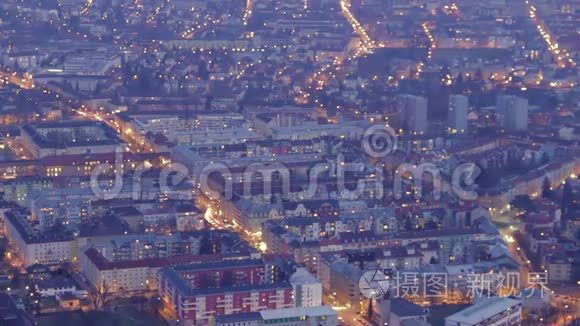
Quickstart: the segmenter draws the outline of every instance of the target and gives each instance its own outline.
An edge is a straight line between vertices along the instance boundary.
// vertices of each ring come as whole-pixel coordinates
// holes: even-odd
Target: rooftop
[[[401,298],[396,298],[391,300],[391,312],[395,314],[400,317],[407,317],[427,315],[423,308],[411,302]]]
[[[26,125],[21,128],[39,147],[46,148],[63,148],[79,146],[96,146],[120,144],[122,142],[114,130],[102,122],[82,121],[65,121],[61,122],[46,122]],[[85,132],[87,128],[92,128],[98,131]]]
[[[476,324],[499,314],[521,304],[521,301],[514,299],[502,297],[492,297],[490,298],[485,298],[471,306],[456,313],[446,318],[447,320],[463,324]]]
[[[126,269],[137,268],[160,268],[180,264],[203,263],[226,261],[230,264],[234,261],[250,256],[243,253],[222,254],[206,255],[180,255],[168,257],[136,260],[116,261],[111,261],[107,259],[98,251],[94,248],[90,248],[85,251],[85,255],[100,270]]]
[[[159,271],[159,274],[164,276],[172,284],[177,288],[180,293],[180,296],[191,296],[189,297],[210,295],[223,293],[246,292],[257,291],[271,289],[283,289],[292,288],[289,282],[286,281],[271,283],[224,287],[212,288],[196,289],[186,280],[182,276],[178,271],[171,267],[167,267]]]
[[[35,225],[32,224],[21,211],[13,210],[5,213],[6,220],[12,225],[27,244],[37,243],[60,242],[65,242],[73,240],[73,233],[63,230],[56,232],[58,230],[51,230],[54,232],[39,232]]]
[[[330,307],[325,305],[321,306],[313,307],[306,307],[290,308],[271,310],[264,310],[260,312],[261,315],[264,320],[277,319],[297,317],[301,316],[318,317],[326,316],[337,315],[337,312]]]

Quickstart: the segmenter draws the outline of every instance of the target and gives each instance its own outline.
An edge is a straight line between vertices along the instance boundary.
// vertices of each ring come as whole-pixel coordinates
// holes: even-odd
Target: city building
[[[32,316],[22,309],[20,309],[14,301],[14,298],[9,294],[4,292],[0,294],[0,321],[3,325],[14,326],[29,326],[36,325],[36,321],[34,320]]]
[[[426,133],[428,128],[427,121],[427,101],[425,98],[413,95],[406,95],[397,96],[397,109],[400,115],[404,130],[413,135],[418,135]]]
[[[496,104],[496,110],[499,123],[502,128],[509,132],[518,131],[524,131],[528,129],[528,101],[527,99],[511,95],[501,95],[497,97]]]
[[[468,129],[468,124],[467,119],[469,107],[468,99],[466,96],[454,94],[449,96],[448,113],[448,132],[452,134],[459,133],[459,134],[466,133]]]
[[[235,286],[227,284],[220,276],[221,284],[217,287],[208,287],[205,283],[200,289],[187,278],[188,269],[196,269],[195,263],[193,265],[171,268],[165,268],[159,271],[159,294],[167,305],[176,312],[177,316],[186,325],[194,325],[206,322],[210,319],[218,316],[252,312],[256,312],[261,310],[290,308],[294,306],[292,298],[293,292],[292,287],[287,281],[266,283],[251,279],[246,284]],[[221,266],[226,267],[233,271],[232,276],[236,277],[236,266],[226,262],[215,264],[215,267]],[[243,276],[240,281],[247,279]]]
[[[4,212],[6,235],[13,249],[13,253],[21,262],[25,268],[34,264],[55,265],[63,263],[76,261],[78,257],[75,253],[75,245],[74,236],[72,232],[60,229],[55,229],[51,231],[43,232],[36,227],[31,220],[30,215],[18,210]]]
[[[80,309],[113,312],[127,300],[143,307],[130,317],[137,323],[162,316],[169,325],[278,326],[425,326],[431,324],[504,326],[565,321],[572,305],[559,289],[578,283],[580,215],[580,122],[578,0],[539,1],[345,0],[152,0],[146,1],[46,0],[4,0],[0,2],[0,236],[0,252],[5,251],[6,268],[0,273],[0,287],[11,295],[0,297],[0,325],[33,325],[20,317],[23,310],[33,311],[39,325],[54,311],[72,324]],[[381,271],[389,277],[390,290],[381,297],[370,299],[364,284],[370,271]],[[551,290],[536,296],[531,287],[508,277],[542,271]],[[478,298],[470,302],[474,274],[490,285],[486,295],[520,294],[519,298]]]
[[[25,148],[32,154],[33,158],[41,158],[49,156],[64,155],[72,155],[102,153],[113,153],[119,150],[124,151],[125,149],[122,142],[116,132],[102,122],[82,121],[64,121],[60,122],[46,122],[35,124],[23,125],[20,137]]]
[[[517,325],[521,324],[522,316],[522,304],[520,300],[503,297],[492,297],[488,298],[483,298],[471,306],[460,311],[445,318],[445,326],[472,326]]]
[[[34,285],[37,292],[42,296],[58,296],[67,293],[83,296],[86,296],[87,292],[79,288],[77,284],[71,279],[62,277],[57,277],[39,281]]]
[[[294,298],[294,303],[296,307],[317,307],[322,305],[323,290],[321,282],[313,275],[304,268],[298,268],[296,272],[290,276],[289,281],[293,288]]]
[[[216,318],[214,322],[210,322],[210,325],[219,326],[249,326],[276,325],[280,326],[284,325],[301,326],[331,326],[338,325],[339,321],[337,312],[329,306],[317,306],[315,307],[306,307],[288,308],[272,310],[263,310],[259,312],[237,314],[220,316]]]
[[[559,255],[553,255],[548,257],[547,260],[546,265],[548,277],[548,282],[553,283],[563,283],[570,282],[574,281],[574,258],[570,257],[565,254]]]
[[[180,264],[221,262],[225,265],[230,265],[242,260],[259,257],[256,251],[236,235],[226,231],[199,231],[179,233],[168,236],[160,235],[124,235],[113,237],[105,237],[101,240],[97,239],[86,239],[84,252],[80,256],[80,269],[90,283],[97,288],[106,283],[110,293],[121,291],[141,291],[157,289],[157,273],[162,268]]]
[[[427,321],[428,309],[422,307],[403,298],[380,298],[375,301],[374,309],[377,313],[372,315],[379,326],[380,325],[398,326],[411,325],[422,325],[426,326],[430,324]]]

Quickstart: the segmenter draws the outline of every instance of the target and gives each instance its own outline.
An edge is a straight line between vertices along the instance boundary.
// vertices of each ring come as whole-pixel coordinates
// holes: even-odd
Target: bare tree
[[[110,291],[109,293],[110,288],[109,284],[104,281],[102,282],[101,291],[101,305],[102,305],[106,304]]]
[[[109,284],[105,281],[103,280],[100,285],[95,290],[90,293],[94,309],[97,310],[99,309],[105,304],[108,297],[110,293],[109,292],[110,288]]]
[[[90,295],[91,301],[93,305],[94,310],[98,310],[99,306],[99,297],[98,290],[96,289],[94,289],[90,291]]]

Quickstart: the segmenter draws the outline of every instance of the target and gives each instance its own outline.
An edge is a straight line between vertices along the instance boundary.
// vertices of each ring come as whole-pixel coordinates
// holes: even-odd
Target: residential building
[[[47,122],[25,125],[22,129],[20,137],[24,146],[32,154],[34,158],[41,158],[49,156],[64,155],[73,155],[97,153],[113,153],[119,150],[124,151],[124,147],[122,142],[114,130],[102,122],[80,121],[62,121],[60,122]]]
[[[397,98],[397,109],[400,115],[404,128],[409,133],[415,135],[423,134],[427,132],[427,101],[425,98],[413,95],[402,95]]]
[[[520,131],[524,131],[528,129],[528,100],[526,99],[511,95],[501,95],[497,97],[496,104],[496,110],[499,123],[502,128],[509,132]]]
[[[511,325],[520,325],[522,320],[522,301],[505,297],[491,297],[489,298],[483,298],[475,304],[445,318],[445,326],[488,326]]]
[[[447,131],[452,134],[459,133],[459,134],[466,133],[468,128],[467,119],[469,107],[468,99],[466,96],[454,94],[449,96],[448,113],[448,127]]]
[[[281,282],[236,286],[196,288],[190,283],[188,279],[181,275],[184,271],[171,268],[165,268],[159,272],[159,294],[167,305],[176,312],[178,317],[184,325],[194,325],[206,323],[213,317],[271,309],[281,309],[293,307],[292,296],[292,286],[287,282]]]
[[[264,325],[285,326],[334,326],[339,324],[338,315],[335,310],[328,306],[317,306],[315,307],[304,307],[290,308],[271,310],[263,310],[259,312],[237,314],[220,316],[216,318],[214,323],[210,323],[210,325],[217,326],[260,326]]]
[[[29,215],[18,210],[12,210],[4,213],[6,233],[8,239],[12,246],[15,255],[20,258],[25,268],[34,264],[56,265],[65,262],[75,261],[79,258],[74,255],[74,246],[75,242],[73,234],[65,230],[54,230],[51,232],[42,232],[33,225]]]
[[[304,268],[298,268],[296,272],[292,275],[290,277],[289,281],[293,288],[294,298],[294,303],[296,307],[316,307],[322,305],[322,298],[323,294],[321,282],[313,275]]]

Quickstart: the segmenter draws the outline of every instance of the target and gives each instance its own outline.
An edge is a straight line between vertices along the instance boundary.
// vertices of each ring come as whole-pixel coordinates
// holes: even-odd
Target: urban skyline
[[[72,325],[359,326],[578,325],[580,318],[580,73],[580,0],[187,0],[3,0],[0,9],[0,325]]]

